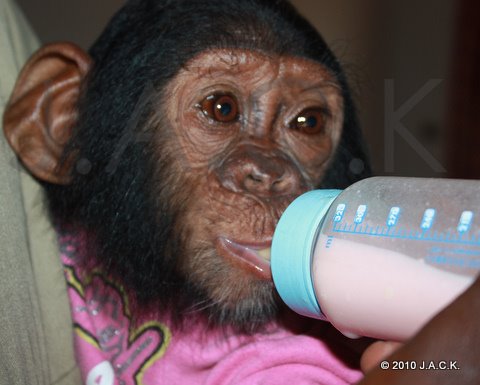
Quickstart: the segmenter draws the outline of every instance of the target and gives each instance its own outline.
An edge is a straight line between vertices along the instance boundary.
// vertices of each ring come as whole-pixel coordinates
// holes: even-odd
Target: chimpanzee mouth
[[[258,244],[241,244],[220,236],[216,241],[216,248],[220,255],[228,259],[238,266],[243,268],[260,278],[266,280],[272,280],[270,263],[271,245],[271,241]]]

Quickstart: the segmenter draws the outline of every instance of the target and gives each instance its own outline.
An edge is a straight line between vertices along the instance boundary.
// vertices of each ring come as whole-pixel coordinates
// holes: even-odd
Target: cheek
[[[320,138],[311,139],[307,138],[300,138],[296,135],[289,135],[286,139],[287,144],[290,149],[293,158],[295,158],[301,168],[308,178],[311,184],[316,185],[321,179],[336,147],[332,139],[329,135],[324,135]]]
[[[230,200],[231,206],[222,201],[225,197],[219,189],[217,184],[213,179],[207,168],[197,168],[193,169],[184,169],[182,172],[182,188],[187,191],[185,199],[182,206],[182,215],[179,222],[181,223],[183,233],[188,235],[185,237],[186,247],[190,253],[195,253],[199,250],[210,250],[214,249],[214,239],[225,230],[238,222],[232,223],[230,213],[236,206],[234,202]]]
[[[342,132],[343,123],[342,102],[337,98],[332,101],[330,101],[332,116],[325,128],[323,134],[309,136],[290,131],[285,137],[285,143],[294,158],[299,164],[309,178],[313,185],[317,185],[321,180],[338,146]]]
[[[303,165],[318,166],[325,162],[325,160],[329,158],[332,152],[333,146],[333,142],[331,136],[326,135],[320,139],[317,139],[309,141],[300,142],[296,141],[296,143],[291,145],[294,150],[297,158]]]

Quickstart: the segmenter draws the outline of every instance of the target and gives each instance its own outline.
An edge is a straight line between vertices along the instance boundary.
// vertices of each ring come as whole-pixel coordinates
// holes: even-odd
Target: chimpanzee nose
[[[276,160],[275,161],[269,160],[259,164],[252,162],[247,162],[243,165],[240,178],[244,179],[241,182],[244,190],[257,195],[279,194],[286,193],[292,185],[294,181],[289,172]]]
[[[244,148],[243,151],[238,151],[230,156],[223,164],[220,171],[220,177],[222,185],[228,189],[237,192],[244,192],[253,194],[262,197],[278,196],[292,194],[299,191],[301,177],[299,172],[292,161],[282,154],[262,153],[261,149]]]

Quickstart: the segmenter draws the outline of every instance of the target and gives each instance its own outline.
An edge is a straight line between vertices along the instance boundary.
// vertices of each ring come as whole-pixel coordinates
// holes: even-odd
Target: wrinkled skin
[[[187,258],[182,265],[185,273],[197,282],[205,282],[213,301],[237,306],[239,302],[255,297],[262,298],[270,296],[272,291],[269,266],[242,257],[241,248],[232,247],[232,243],[256,249],[269,249],[276,223],[284,209],[295,197],[319,184],[332,153],[339,141],[342,124],[342,99],[339,87],[332,76],[319,64],[300,58],[268,56],[258,53],[237,50],[233,51],[213,51],[202,54],[189,63],[176,77],[167,89],[166,95],[168,123],[175,129],[175,146],[165,146],[179,152],[174,159],[175,167],[182,170],[187,186],[197,186],[188,202],[182,222],[189,229],[188,250],[211,249],[197,258]],[[226,123],[215,120],[202,106],[210,95],[227,95],[235,100],[238,118]],[[318,132],[308,132],[292,127],[292,122],[306,110],[318,110]]]

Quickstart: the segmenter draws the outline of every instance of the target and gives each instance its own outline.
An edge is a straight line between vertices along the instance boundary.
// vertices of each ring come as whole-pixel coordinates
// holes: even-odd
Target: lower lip
[[[247,245],[243,245],[232,241],[222,237],[221,237],[216,240],[216,248],[220,255],[224,256],[238,266],[246,270],[260,278],[266,280],[272,280],[271,270],[269,262],[258,256],[257,251],[271,246],[267,244],[263,247]]]

